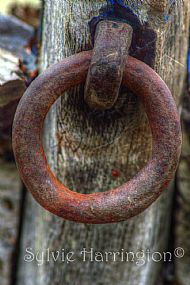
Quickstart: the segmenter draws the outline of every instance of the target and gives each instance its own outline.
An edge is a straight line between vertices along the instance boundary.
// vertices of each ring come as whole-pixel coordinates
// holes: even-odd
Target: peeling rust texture
[[[131,44],[132,36],[132,28],[128,24],[114,21],[105,20],[99,22],[96,27],[95,42],[93,51],[92,58],[88,72],[85,88],[85,100],[89,106],[93,109],[104,110],[109,109],[113,106],[116,101],[118,97],[120,85],[122,80],[124,67],[127,57],[129,48]]]
[[[25,184],[39,204],[49,211],[56,215],[66,219],[83,223],[92,223],[97,224],[119,222],[139,214],[152,204],[166,187],[173,176],[177,166],[181,148],[181,133],[180,122],[176,106],[173,98],[168,88],[159,76],[148,66],[144,63],[136,59],[129,56],[125,66],[123,77],[122,85],[126,86],[138,96],[144,106],[149,122],[152,134],[153,142],[151,158],[143,168],[129,181],[123,185],[115,189],[109,191],[90,194],[82,194],[71,191],[58,181],[51,171],[46,160],[42,144],[42,131],[45,118],[51,106],[66,90],[85,82],[92,55],[92,51],[87,51],[70,57],[50,67],[33,81],[21,99],[15,117],[13,127],[13,148],[17,164],[21,177]]]

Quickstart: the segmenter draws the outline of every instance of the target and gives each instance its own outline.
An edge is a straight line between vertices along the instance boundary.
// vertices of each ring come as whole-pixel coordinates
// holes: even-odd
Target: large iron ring
[[[125,67],[122,84],[126,86],[138,96],[143,104],[148,118],[153,138],[152,153],[151,157],[145,166],[129,181],[125,184],[115,189],[109,191],[90,194],[82,194],[71,191],[59,182],[51,171],[46,160],[42,144],[42,131],[45,118],[51,106],[60,95],[65,91],[84,82],[86,78],[91,58],[91,51],[80,53],[65,59],[49,68],[39,76],[36,80],[32,82],[20,101],[16,113],[13,126],[13,145],[15,157],[20,174],[26,186],[40,205],[52,213],[65,219],[85,223],[109,223],[123,221],[142,212],[158,198],[162,191],[168,184],[175,172],[178,162],[181,146],[181,133],[180,122],[176,106],[172,96],[168,88],[159,76],[148,66],[135,58],[129,57]]]

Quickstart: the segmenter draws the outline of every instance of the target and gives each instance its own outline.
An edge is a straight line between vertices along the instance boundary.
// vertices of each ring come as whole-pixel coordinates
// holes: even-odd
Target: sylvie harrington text
[[[48,248],[41,250],[35,250],[29,246],[25,251],[24,261],[28,263],[35,262],[39,267],[46,263],[55,262],[61,262],[65,263],[70,264],[77,262],[95,262],[99,263],[128,262],[132,262],[139,266],[142,266],[151,261],[156,262],[171,262],[173,258],[182,258],[185,254],[184,249],[180,247],[175,248],[173,252],[165,251],[167,252],[152,251],[148,249],[136,251],[127,251],[123,249],[119,250],[111,251],[110,250],[106,251],[98,251],[92,248],[83,248],[77,252],[70,250],[64,249],[53,251]]]

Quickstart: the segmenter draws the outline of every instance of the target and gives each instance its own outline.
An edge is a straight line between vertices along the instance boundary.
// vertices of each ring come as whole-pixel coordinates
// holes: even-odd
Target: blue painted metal
[[[118,3],[122,5],[123,3],[123,1],[121,0],[107,0],[107,3],[113,5],[116,3]]]
[[[95,26],[99,21],[106,19],[117,21],[125,22],[132,26],[134,31],[136,28],[137,30],[140,29],[141,25],[140,21],[138,18],[137,14],[127,5],[123,5],[123,1],[121,0],[107,0],[107,5],[104,5],[99,11],[99,15],[95,17],[91,20],[89,24],[92,32],[91,35],[93,35],[94,31],[93,27],[92,29],[91,27]]]
[[[129,7],[128,5],[124,5],[122,0],[107,0],[107,6],[103,6],[101,10],[100,11],[100,16],[102,16],[108,18],[110,17],[113,18],[124,21],[127,21],[128,14],[132,15],[130,16],[135,16],[137,17],[136,13],[130,8]]]

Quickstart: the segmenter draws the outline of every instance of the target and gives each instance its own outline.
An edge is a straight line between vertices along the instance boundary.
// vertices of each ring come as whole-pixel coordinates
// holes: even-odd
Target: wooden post
[[[173,189],[172,184],[169,190],[164,192],[160,199],[142,214],[126,222],[109,225],[86,225],[63,221],[40,208],[29,195],[26,206],[22,237],[22,249],[20,255],[18,279],[18,285],[67,284],[88,284],[149,285],[156,284],[159,280],[163,285],[162,262],[149,261],[145,258],[140,260],[136,254],[142,254],[141,250],[154,252],[158,251],[162,253],[167,247]],[[46,122],[44,139],[47,158],[52,169],[60,181],[75,191],[81,189],[85,193],[94,192],[100,190],[104,191],[122,184],[132,177],[146,162],[151,152],[151,135],[143,109],[136,96],[123,94],[118,100],[113,110],[103,113],[92,112],[84,105],[83,92],[78,88],[69,95],[62,98],[54,105],[49,114]],[[161,9],[155,9],[152,1],[146,4],[136,1],[136,10],[142,22],[146,19],[151,27],[157,34],[154,69],[159,73],[169,86],[178,104],[183,83],[187,48],[187,37],[189,18],[189,0],[182,1],[178,0],[169,9],[168,1],[161,1]],[[98,10],[105,1],[46,0],[44,10],[42,65],[43,69],[65,57],[90,47],[88,21],[92,16],[97,14]],[[128,262],[122,262],[120,258],[116,258],[116,262],[106,262],[104,253],[108,251],[115,252],[123,250],[131,253],[128,257]],[[32,254],[49,249],[54,252],[54,258],[57,256],[57,262],[52,256],[48,262],[46,256],[43,264],[39,267]],[[61,250],[73,251],[73,262],[64,262],[54,251],[59,250],[61,255]],[[88,251],[99,252],[103,254],[104,262],[101,261],[101,254],[96,261],[94,256],[86,255],[85,262],[81,253],[84,247]],[[131,7],[131,1],[125,1]],[[26,247],[31,253],[27,254]],[[145,262],[143,266],[139,265]]]
[[[176,197],[177,197],[177,201],[175,209],[175,247],[178,248],[178,247],[183,249],[179,250],[179,254],[184,254],[183,259],[175,258],[175,277],[178,283],[176,284],[184,285],[188,285],[190,277],[189,269],[190,259],[190,239],[189,241],[190,229],[189,217],[190,209],[189,197],[190,181],[189,175],[190,169],[190,131],[189,127],[190,117],[190,103],[189,92],[186,90],[184,90],[183,101],[182,123],[183,135],[183,139],[182,152],[179,166],[177,176],[177,186],[178,191]]]

